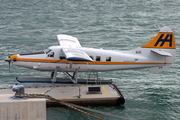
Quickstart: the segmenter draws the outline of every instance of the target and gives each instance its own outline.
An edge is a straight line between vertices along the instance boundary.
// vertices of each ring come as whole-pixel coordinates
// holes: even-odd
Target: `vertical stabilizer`
[[[146,48],[150,50],[152,52],[157,55],[159,55],[159,58],[163,59],[164,61],[161,62],[165,63],[161,66],[153,67],[149,68],[150,72],[155,73],[156,73],[166,70],[168,68],[174,63],[175,59],[175,52],[176,54],[175,48],[176,50],[175,38],[173,32],[170,27],[164,26],[166,27],[161,28],[159,32],[154,39],[153,39],[148,43],[146,45],[142,46],[142,48]]]
[[[144,48],[162,48],[175,49],[176,47],[174,35],[172,31],[169,27],[165,26],[166,27],[161,28],[159,32],[153,40],[152,40],[147,44],[142,47]]]

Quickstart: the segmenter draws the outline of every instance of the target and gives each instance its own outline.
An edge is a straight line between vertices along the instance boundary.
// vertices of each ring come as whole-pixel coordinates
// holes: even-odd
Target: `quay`
[[[126,102],[125,101],[123,96],[116,86],[117,85],[111,84],[106,85],[104,84],[100,85],[76,84],[78,85],[72,84],[54,84],[54,87],[52,87],[52,83],[18,83],[18,85],[24,85],[25,87],[25,93],[28,94],[47,94],[63,102],[69,103],[86,106],[91,105],[101,106],[118,105],[122,105]],[[7,120],[14,120],[17,116],[17,120],[21,120],[40,119],[45,120],[46,118],[46,107],[53,106],[57,106],[61,105],[48,99],[42,98],[31,98],[13,99],[15,92],[12,91],[12,89],[0,89],[0,119]],[[27,116],[29,117],[24,117]]]
[[[52,88],[52,84],[48,83],[47,84],[33,83],[25,83],[23,84],[19,83],[18,85],[24,85],[25,87],[25,93],[30,94],[37,94],[35,93],[43,94],[45,93],[56,98],[56,99],[61,100],[65,102],[68,102],[80,105],[104,105],[102,106],[111,105],[123,105],[125,101],[123,96],[116,86],[112,84],[108,85],[73,85],[75,84],[68,85],[70,84],[65,85],[59,84],[55,84],[55,86],[56,87]],[[0,91],[0,96],[3,96],[3,94],[9,94],[12,96],[16,93],[11,90],[13,89],[3,89],[1,90]],[[100,90],[98,91],[94,91],[92,94],[89,90],[89,88],[98,88],[99,86]],[[53,105],[50,100],[46,100],[47,104],[47,106],[49,106]],[[49,92],[46,91],[50,90],[49,91]]]

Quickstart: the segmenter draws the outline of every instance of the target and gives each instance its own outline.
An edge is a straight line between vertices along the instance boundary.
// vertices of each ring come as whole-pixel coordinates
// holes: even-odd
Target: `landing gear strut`
[[[62,72],[75,84],[77,84],[77,78],[78,70],[77,68],[73,74],[73,76],[67,72],[65,72],[60,68],[55,67],[57,68],[53,71],[52,70],[51,76],[51,80],[54,86],[54,82],[56,82],[57,70],[58,69],[62,71],[60,72]]]

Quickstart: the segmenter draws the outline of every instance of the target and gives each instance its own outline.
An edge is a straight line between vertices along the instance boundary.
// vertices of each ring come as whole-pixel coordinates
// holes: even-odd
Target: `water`
[[[4,58],[9,55],[21,53],[40,51],[45,49],[53,45],[58,45],[56,38],[56,34],[66,34],[74,36],[78,38],[82,46],[87,47],[100,48],[118,50],[128,50],[143,46],[151,40],[159,31],[161,27],[168,26],[172,29],[175,35],[177,48],[176,60],[174,64],[167,70],[157,74],[152,74],[146,69],[117,71],[101,72],[100,74],[101,78],[112,78],[114,82],[121,91],[125,98],[126,102],[124,106],[98,107],[90,107],[90,108],[122,116],[127,118],[139,120],[143,119],[150,120],[167,120],[171,119],[173,120],[180,119],[180,92],[179,70],[180,59],[179,50],[180,44],[179,40],[180,36],[180,26],[179,22],[180,10],[180,1],[176,0],[172,1],[164,0],[154,0],[150,1],[136,0],[105,0],[107,1],[100,0],[96,1],[88,0],[48,0],[44,1],[36,0],[10,0],[0,0],[1,4],[0,5],[0,88],[10,88],[17,82],[14,77],[21,76],[48,76],[51,74],[47,72],[39,72],[14,66],[10,66],[12,71],[8,72],[8,63],[4,62]],[[55,108],[51,107],[47,109],[47,120],[62,120],[77,119],[82,120],[87,119],[92,120],[94,118],[65,107]],[[105,119],[111,119],[115,120],[118,118],[114,118],[103,115],[91,113]]]

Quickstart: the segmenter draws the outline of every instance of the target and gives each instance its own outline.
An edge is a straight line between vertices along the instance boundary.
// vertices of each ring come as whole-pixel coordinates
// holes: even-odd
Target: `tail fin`
[[[143,46],[143,48],[160,48],[175,49],[176,47],[174,35],[172,31],[169,27],[165,26],[166,27],[161,28],[159,32],[154,39],[149,42],[149,43]]]
[[[172,31],[169,27],[165,26],[166,27],[161,28],[159,32],[153,40],[152,40],[141,48],[149,48],[149,50],[155,54],[157,54],[158,55],[158,59],[163,63],[165,63],[161,66],[153,67],[149,68],[150,72],[155,73],[157,73],[163,71],[168,68],[174,63],[175,59],[176,47],[174,35]]]

